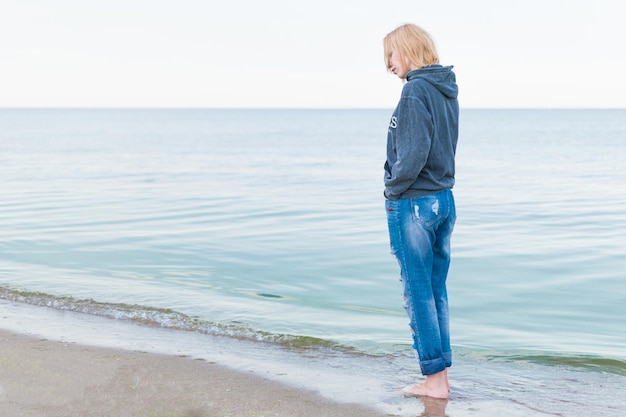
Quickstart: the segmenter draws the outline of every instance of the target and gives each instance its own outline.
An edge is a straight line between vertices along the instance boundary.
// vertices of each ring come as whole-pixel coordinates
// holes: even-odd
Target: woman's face
[[[411,69],[408,60],[404,58],[397,52],[392,50],[390,54],[389,62],[391,66],[390,67],[391,72],[392,72],[401,79],[405,79],[407,74]]]

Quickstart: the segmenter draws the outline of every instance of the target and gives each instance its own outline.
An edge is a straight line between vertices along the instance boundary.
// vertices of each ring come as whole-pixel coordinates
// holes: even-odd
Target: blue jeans
[[[454,199],[451,189],[422,197],[386,201],[388,224],[392,254],[397,258],[401,269],[400,280],[403,285],[403,305],[410,320],[409,324],[413,335],[413,345],[418,357],[422,374],[427,375],[439,372],[450,366],[452,361],[450,341],[448,302],[446,282],[450,261],[450,240],[456,218]]]

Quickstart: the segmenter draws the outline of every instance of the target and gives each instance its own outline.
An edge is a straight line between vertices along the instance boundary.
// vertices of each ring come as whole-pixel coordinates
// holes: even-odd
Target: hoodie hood
[[[437,64],[410,71],[407,75],[406,81],[409,82],[416,80],[424,80],[433,86],[444,95],[449,98],[454,99],[458,98],[458,88],[455,75],[452,70],[453,66],[444,66]]]

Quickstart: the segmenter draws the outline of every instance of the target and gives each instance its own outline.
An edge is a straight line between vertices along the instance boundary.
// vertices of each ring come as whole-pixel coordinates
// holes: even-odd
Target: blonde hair
[[[385,61],[388,70],[391,68],[390,58],[392,51],[404,58],[408,59],[409,63],[415,66],[415,68],[420,68],[439,63],[439,59],[434,42],[430,36],[425,30],[414,24],[405,24],[398,27],[386,35],[383,41]]]

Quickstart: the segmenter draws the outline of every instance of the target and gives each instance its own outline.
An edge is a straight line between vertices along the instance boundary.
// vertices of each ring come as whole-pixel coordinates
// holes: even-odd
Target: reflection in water
[[[417,417],[446,417],[445,410],[448,403],[448,399],[440,399],[429,397],[418,397],[422,402],[424,406],[424,410],[422,414]]]

